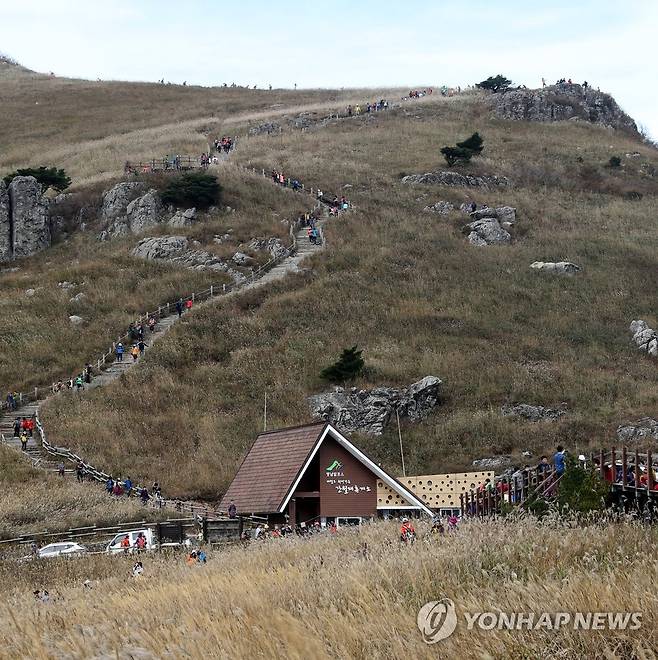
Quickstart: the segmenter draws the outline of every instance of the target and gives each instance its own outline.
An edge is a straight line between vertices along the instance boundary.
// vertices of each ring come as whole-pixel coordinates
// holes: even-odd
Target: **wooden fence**
[[[505,505],[511,506],[522,505],[533,499],[552,499],[557,495],[563,475],[557,473],[552,465],[546,464],[518,471],[514,474],[499,477],[491,484],[481,484],[478,489],[461,494],[460,505],[462,515],[485,516],[500,513]],[[601,450],[597,454],[591,453],[589,459],[580,461],[583,467],[597,472],[601,479],[607,483],[612,494],[624,493],[636,499],[643,498],[658,500],[658,482],[656,478],[657,465],[650,451],[642,453],[638,450],[628,451],[625,447],[620,450],[614,447],[610,451]]]

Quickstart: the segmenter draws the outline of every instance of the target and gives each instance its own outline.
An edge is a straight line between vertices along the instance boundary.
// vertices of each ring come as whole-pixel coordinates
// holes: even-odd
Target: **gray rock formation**
[[[378,435],[382,433],[396,411],[400,416],[414,422],[424,419],[438,403],[441,380],[434,376],[427,376],[406,388],[399,389],[384,387],[375,388],[369,391],[336,387],[333,391],[319,394],[308,397],[309,406],[313,415],[337,425],[341,430],[349,433],[356,432]]]
[[[9,185],[9,196],[11,215],[13,257],[16,258],[29,256],[50,246],[51,242],[50,224],[47,199],[42,196],[41,186],[33,176],[16,176]]]
[[[270,254],[272,258],[276,258],[286,253],[286,248],[282,241],[278,238],[261,239],[252,239],[248,245],[248,248],[256,251],[267,250]]]
[[[232,257],[232,259],[237,265],[242,266],[247,266],[253,263],[254,259],[244,253],[240,252],[236,252]]]
[[[167,224],[172,227],[187,227],[192,225],[196,219],[196,208],[191,208],[184,211],[177,211],[169,220]]]
[[[581,268],[577,265],[571,262],[544,262],[538,261],[532,263],[529,267],[537,271],[556,274],[573,275],[580,272]]]
[[[469,213],[470,217],[474,220],[493,218],[497,220],[501,223],[507,223],[512,226],[516,221],[516,208],[510,206],[494,207],[485,207]]]
[[[84,319],[81,317],[77,315],[69,315],[69,320],[72,325],[79,325],[83,323]]]
[[[122,182],[117,184],[104,194],[101,209],[101,219],[106,223],[108,227],[112,225],[127,225],[127,208],[129,204],[144,191],[145,187],[144,183],[140,182]]]
[[[480,246],[484,246],[500,244],[508,244],[511,240],[511,235],[507,230],[502,228],[497,220],[493,218],[486,218],[467,224],[465,229],[468,233],[468,241],[473,245]]]
[[[280,125],[274,122],[266,122],[256,126],[249,128],[248,133],[251,135],[259,135],[264,134],[279,133],[281,129]]]
[[[555,421],[566,413],[564,409],[553,409],[535,405],[523,404],[513,405],[505,405],[501,407],[501,415],[508,417],[520,417],[532,422],[547,421]]]
[[[463,174],[452,171],[440,171],[428,173],[408,175],[402,178],[402,183],[409,184],[434,184],[452,186],[459,186],[489,188],[496,187],[506,187],[510,185],[509,181],[506,177],[491,175],[476,176]]]
[[[658,357],[658,335],[655,330],[650,328],[644,320],[633,320],[630,326],[630,331],[632,334],[632,339],[640,351],[648,353],[651,357]]]
[[[148,192],[129,203],[126,210],[126,214],[129,228],[132,233],[140,233],[154,227],[160,223],[164,209],[158,193],[156,189],[150,189]]]
[[[547,122],[576,119],[624,130],[637,135],[637,127],[633,119],[623,112],[616,102],[610,95],[575,84],[559,84],[540,89],[531,90],[527,89],[515,90],[489,95],[489,100],[497,117],[505,119]]]
[[[510,456],[502,455],[500,456],[478,459],[472,461],[472,466],[478,470],[489,471],[494,471],[506,468],[510,466],[512,462]]]
[[[164,237],[152,237],[142,239],[132,251],[133,256],[149,260],[168,260],[186,250],[188,246],[188,241],[186,237],[182,236],[168,236]]]
[[[444,201],[439,201],[435,203],[424,208],[424,212],[435,213],[442,215],[447,215],[454,210],[454,206],[450,202]]]
[[[640,419],[633,424],[621,425],[617,428],[617,436],[621,444],[634,443],[641,443],[649,441],[658,441],[658,421],[648,417]]]
[[[215,255],[206,251],[190,249],[188,239],[183,236],[167,236],[163,237],[148,237],[141,240],[132,251],[133,256],[149,260],[162,261],[183,267],[196,270],[212,270],[229,274],[236,283],[243,282],[246,278],[244,274],[234,269],[231,265]]]
[[[4,181],[0,178],[0,263],[11,260],[13,256],[12,243],[12,235],[10,211],[9,193],[6,185]]]

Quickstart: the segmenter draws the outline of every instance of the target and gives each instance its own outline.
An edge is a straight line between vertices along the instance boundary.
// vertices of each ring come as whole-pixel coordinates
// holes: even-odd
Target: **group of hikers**
[[[357,116],[361,115],[365,111],[366,114],[383,110],[387,110],[389,107],[389,102],[385,99],[379,99],[381,100],[366,103],[363,109],[359,103],[354,106],[350,105],[347,106],[346,113],[348,117]]]
[[[135,487],[129,475],[124,480],[115,479],[110,475],[105,484],[105,490],[107,494],[112,496],[121,497],[125,495],[129,497],[136,495],[145,506],[153,499],[157,505],[161,507],[164,504],[160,486],[158,482],[154,482],[150,491],[145,487]]]
[[[234,139],[227,136],[223,136],[223,137],[215,139],[213,143],[215,150],[220,153],[224,153],[228,154],[232,150],[234,146]]]
[[[561,78],[556,81],[556,85],[572,85],[574,84],[571,78]],[[590,86],[588,81],[584,81],[581,85],[584,90],[587,90]],[[542,76],[542,87],[546,87],[547,85],[546,79]]]
[[[21,444],[21,448],[23,451],[27,451],[27,446],[29,438],[32,438],[36,427],[36,414],[29,417],[16,417],[13,423],[13,438],[19,438]]]

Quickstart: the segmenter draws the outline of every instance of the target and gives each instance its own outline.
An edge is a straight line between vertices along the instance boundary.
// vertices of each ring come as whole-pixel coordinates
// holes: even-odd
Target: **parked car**
[[[41,548],[37,552],[37,558],[49,558],[67,555],[83,554],[87,552],[87,549],[83,546],[75,542],[60,542],[47,545]]]
[[[140,535],[144,537],[145,541],[143,549],[147,551],[153,550],[157,548],[157,540],[153,530],[148,528],[133,530],[117,533],[106,547],[106,552],[110,554],[114,554],[123,552],[132,553],[139,549],[137,541]],[[129,541],[125,542],[126,536]]]

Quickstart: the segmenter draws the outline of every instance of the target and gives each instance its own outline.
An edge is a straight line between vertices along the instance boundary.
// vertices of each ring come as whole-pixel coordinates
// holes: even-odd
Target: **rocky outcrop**
[[[416,174],[408,175],[402,178],[402,183],[409,184],[434,184],[450,186],[459,186],[485,188],[506,187],[510,185],[509,179],[501,176],[489,175],[474,176],[451,171],[439,171],[422,174]]]
[[[148,260],[163,261],[186,268],[197,270],[213,270],[229,274],[236,283],[244,281],[247,277],[228,263],[215,255],[206,251],[190,249],[188,239],[183,236],[167,236],[163,237],[150,237],[142,239],[132,251],[133,256]]]
[[[481,246],[508,244],[511,240],[511,235],[507,230],[502,228],[498,220],[490,217],[467,224],[464,230],[468,232],[468,240],[472,245]]]
[[[286,253],[287,249],[280,238],[259,239],[255,238],[251,240],[248,245],[249,249],[257,251],[266,250],[269,252],[272,258],[276,258],[281,256]]]
[[[651,357],[658,357],[658,335],[655,330],[650,328],[644,320],[633,320],[630,326],[630,330],[634,342],[640,351],[648,353]]]
[[[12,244],[12,236],[10,210],[9,195],[7,187],[4,181],[0,178],[0,263],[11,260],[13,255]]]
[[[633,119],[621,110],[614,98],[607,94],[575,84],[564,84],[552,85],[542,89],[519,89],[493,94],[489,98],[489,103],[493,106],[496,117],[505,119],[546,122],[579,119],[589,122],[627,131],[637,135],[637,127]]]
[[[308,397],[309,406],[313,415],[337,425],[341,430],[349,433],[356,432],[378,435],[382,434],[392,416],[397,412],[401,418],[414,422],[424,419],[438,403],[441,380],[434,376],[427,376],[406,388],[395,388],[381,387],[370,390],[345,389],[337,386],[333,391]]]
[[[169,219],[167,224],[172,227],[187,227],[192,225],[196,219],[196,208],[191,208],[184,211],[179,210]]]
[[[504,455],[492,457],[473,460],[471,465],[478,470],[489,471],[497,471],[509,467],[512,462],[510,456]]]
[[[248,266],[254,263],[254,259],[248,255],[242,252],[236,252],[232,257],[233,262],[240,266]]]
[[[281,126],[274,122],[266,122],[256,126],[250,127],[248,131],[249,135],[257,135],[277,133],[281,132]]]
[[[161,222],[164,209],[158,193],[156,189],[150,189],[148,192],[129,203],[126,210],[129,230],[133,233],[140,233],[156,226]]]
[[[117,184],[105,193],[103,197],[100,216],[102,220],[109,226],[113,224],[127,224],[126,214],[128,205],[145,190],[145,184],[141,182],[122,182]]]
[[[477,220],[491,218],[498,220],[503,225],[511,226],[515,224],[516,220],[516,208],[509,206],[505,206],[492,208],[487,206],[469,213],[470,217],[474,220]]]
[[[13,258],[17,258],[29,256],[50,246],[51,242],[50,221],[48,211],[48,201],[42,194],[41,186],[35,178],[30,176],[16,176],[11,182],[8,189],[9,205],[11,212],[11,231],[12,253]]]
[[[573,275],[579,272],[582,269],[577,265],[571,262],[544,262],[538,261],[532,263],[530,266],[533,270],[555,274]]]
[[[524,404],[513,405],[505,405],[501,407],[501,415],[508,417],[520,417],[532,422],[547,421],[555,421],[565,414],[564,408],[556,409],[547,408],[543,406]]]
[[[452,203],[445,201],[439,201],[434,204],[427,206],[422,210],[425,212],[432,213],[436,213],[442,215],[447,215],[454,210],[454,206]]]
[[[621,444],[640,443],[644,443],[648,441],[658,441],[658,421],[649,417],[645,417],[632,424],[620,425],[617,429],[617,436]]]

